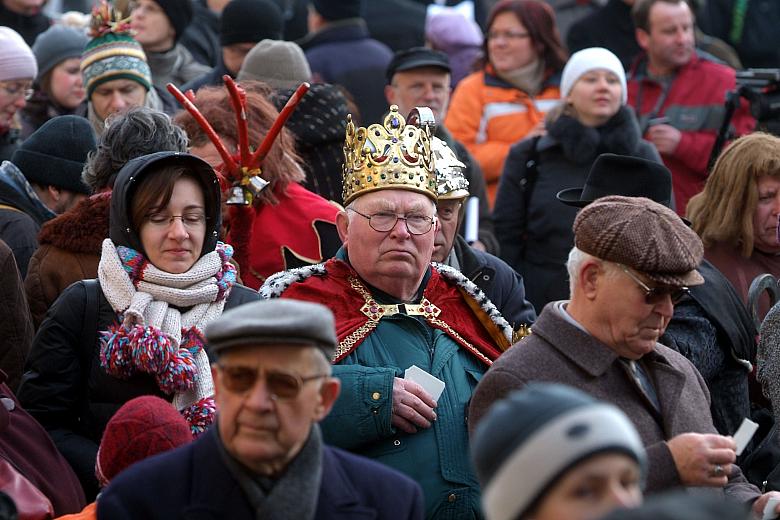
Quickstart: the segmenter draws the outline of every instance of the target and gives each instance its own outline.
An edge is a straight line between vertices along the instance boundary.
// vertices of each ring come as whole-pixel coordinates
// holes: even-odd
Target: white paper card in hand
[[[404,378],[419,384],[436,402],[445,388],[445,382],[414,365],[405,370]]]
[[[747,418],[746,417],[733,437],[736,445],[736,454],[737,456],[741,455],[743,451],[750,441],[758,428],[758,424]]]
[[[762,520],[770,520],[774,519],[778,517],[777,513],[774,512],[778,504],[780,504],[780,498],[770,498],[767,503],[764,509],[763,514]]]

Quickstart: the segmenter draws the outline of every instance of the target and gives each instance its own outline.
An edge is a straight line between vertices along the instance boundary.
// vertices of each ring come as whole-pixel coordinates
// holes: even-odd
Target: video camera
[[[736,72],[736,89],[727,93],[727,99],[725,104],[726,112],[715,142],[710,155],[708,171],[712,168],[726,141],[732,137],[730,123],[734,113],[740,103],[740,98],[744,98],[750,103],[750,112],[757,121],[756,130],[767,132],[780,137],[780,69],[747,69]]]
[[[747,69],[736,73],[736,80],[739,94],[750,102],[751,113],[758,123],[757,128],[780,136],[780,69]]]

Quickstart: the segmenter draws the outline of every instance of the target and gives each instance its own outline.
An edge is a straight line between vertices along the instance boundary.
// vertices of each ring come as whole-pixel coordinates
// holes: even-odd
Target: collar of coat
[[[267,279],[259,291],[264,298],[285,297],[328,304],[335,317],[337,337],[339,342],[332,362],[338,362],[354,351],[377,326],[382,314],[371,313],[371,307],[376,304],[367,288],[358,275],[346,261],[333,258],[325,263],[278,273]],[[490,365],[510,345],[512,329],[494,305],[478,287],[459,272],[447,266],[435,263],[431,265],[431,275],[423,292],[423,300],[432,303],[437,312],[427,313],[422,316],[429,325],[443,331],[459,345],[486,365]]]
[[[108,236],[109,224],[110,192],[94,195],[80,202],[72,209],[45,223],[39,234],[39,243],[52,245],[70,252],[77,253],[100,255],[103,240]]]
[[[620,359],[613,350],[593,336],[569,323],[560,313],[556,306],[560,302],[550,302],[543,309],[533,327],[533,335],[543,339],[564,357],[591,376],[596,377],[603,376],[613,364]],[[669,363],[659,351],[663,346],[656,342],[656,348],[643,356],[644,360],[667,364]]]

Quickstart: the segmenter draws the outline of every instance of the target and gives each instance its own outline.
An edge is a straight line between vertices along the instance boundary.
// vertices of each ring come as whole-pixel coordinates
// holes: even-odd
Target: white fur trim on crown
[[[481,309],[486,313],[511,344],[513,330],[511,326],[502,315],[498,309],[481,289],[458,270],[444,264],[433,262],[431,265],[447,280],[459,286],[480,305]]]

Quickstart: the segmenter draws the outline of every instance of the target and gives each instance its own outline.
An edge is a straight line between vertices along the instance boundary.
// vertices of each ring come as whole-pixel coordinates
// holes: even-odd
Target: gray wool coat
[[[484,375],[476,389],[470,405],[469,426],[472,431],[493,402],[533,381],[555,382],[569,385],[622,409],[635,425],[646,448],[648,457],[647,493],[652,493],[682,485],[666,440],[687,432],[716,433],[710,413],[709,393],[702,377],[691,363],[679,353],[660,344],[640,361],[652,380],[660,403],[660,413],[656,412],[620,359],[610,348],[563,318],[553,301],[545,307],[533,327],[533,333],[504,353]],[[760,495],[759,489],[747,482],[740,470],[735,469],[723,491],[730,499],[741,502],[752,501]]]

